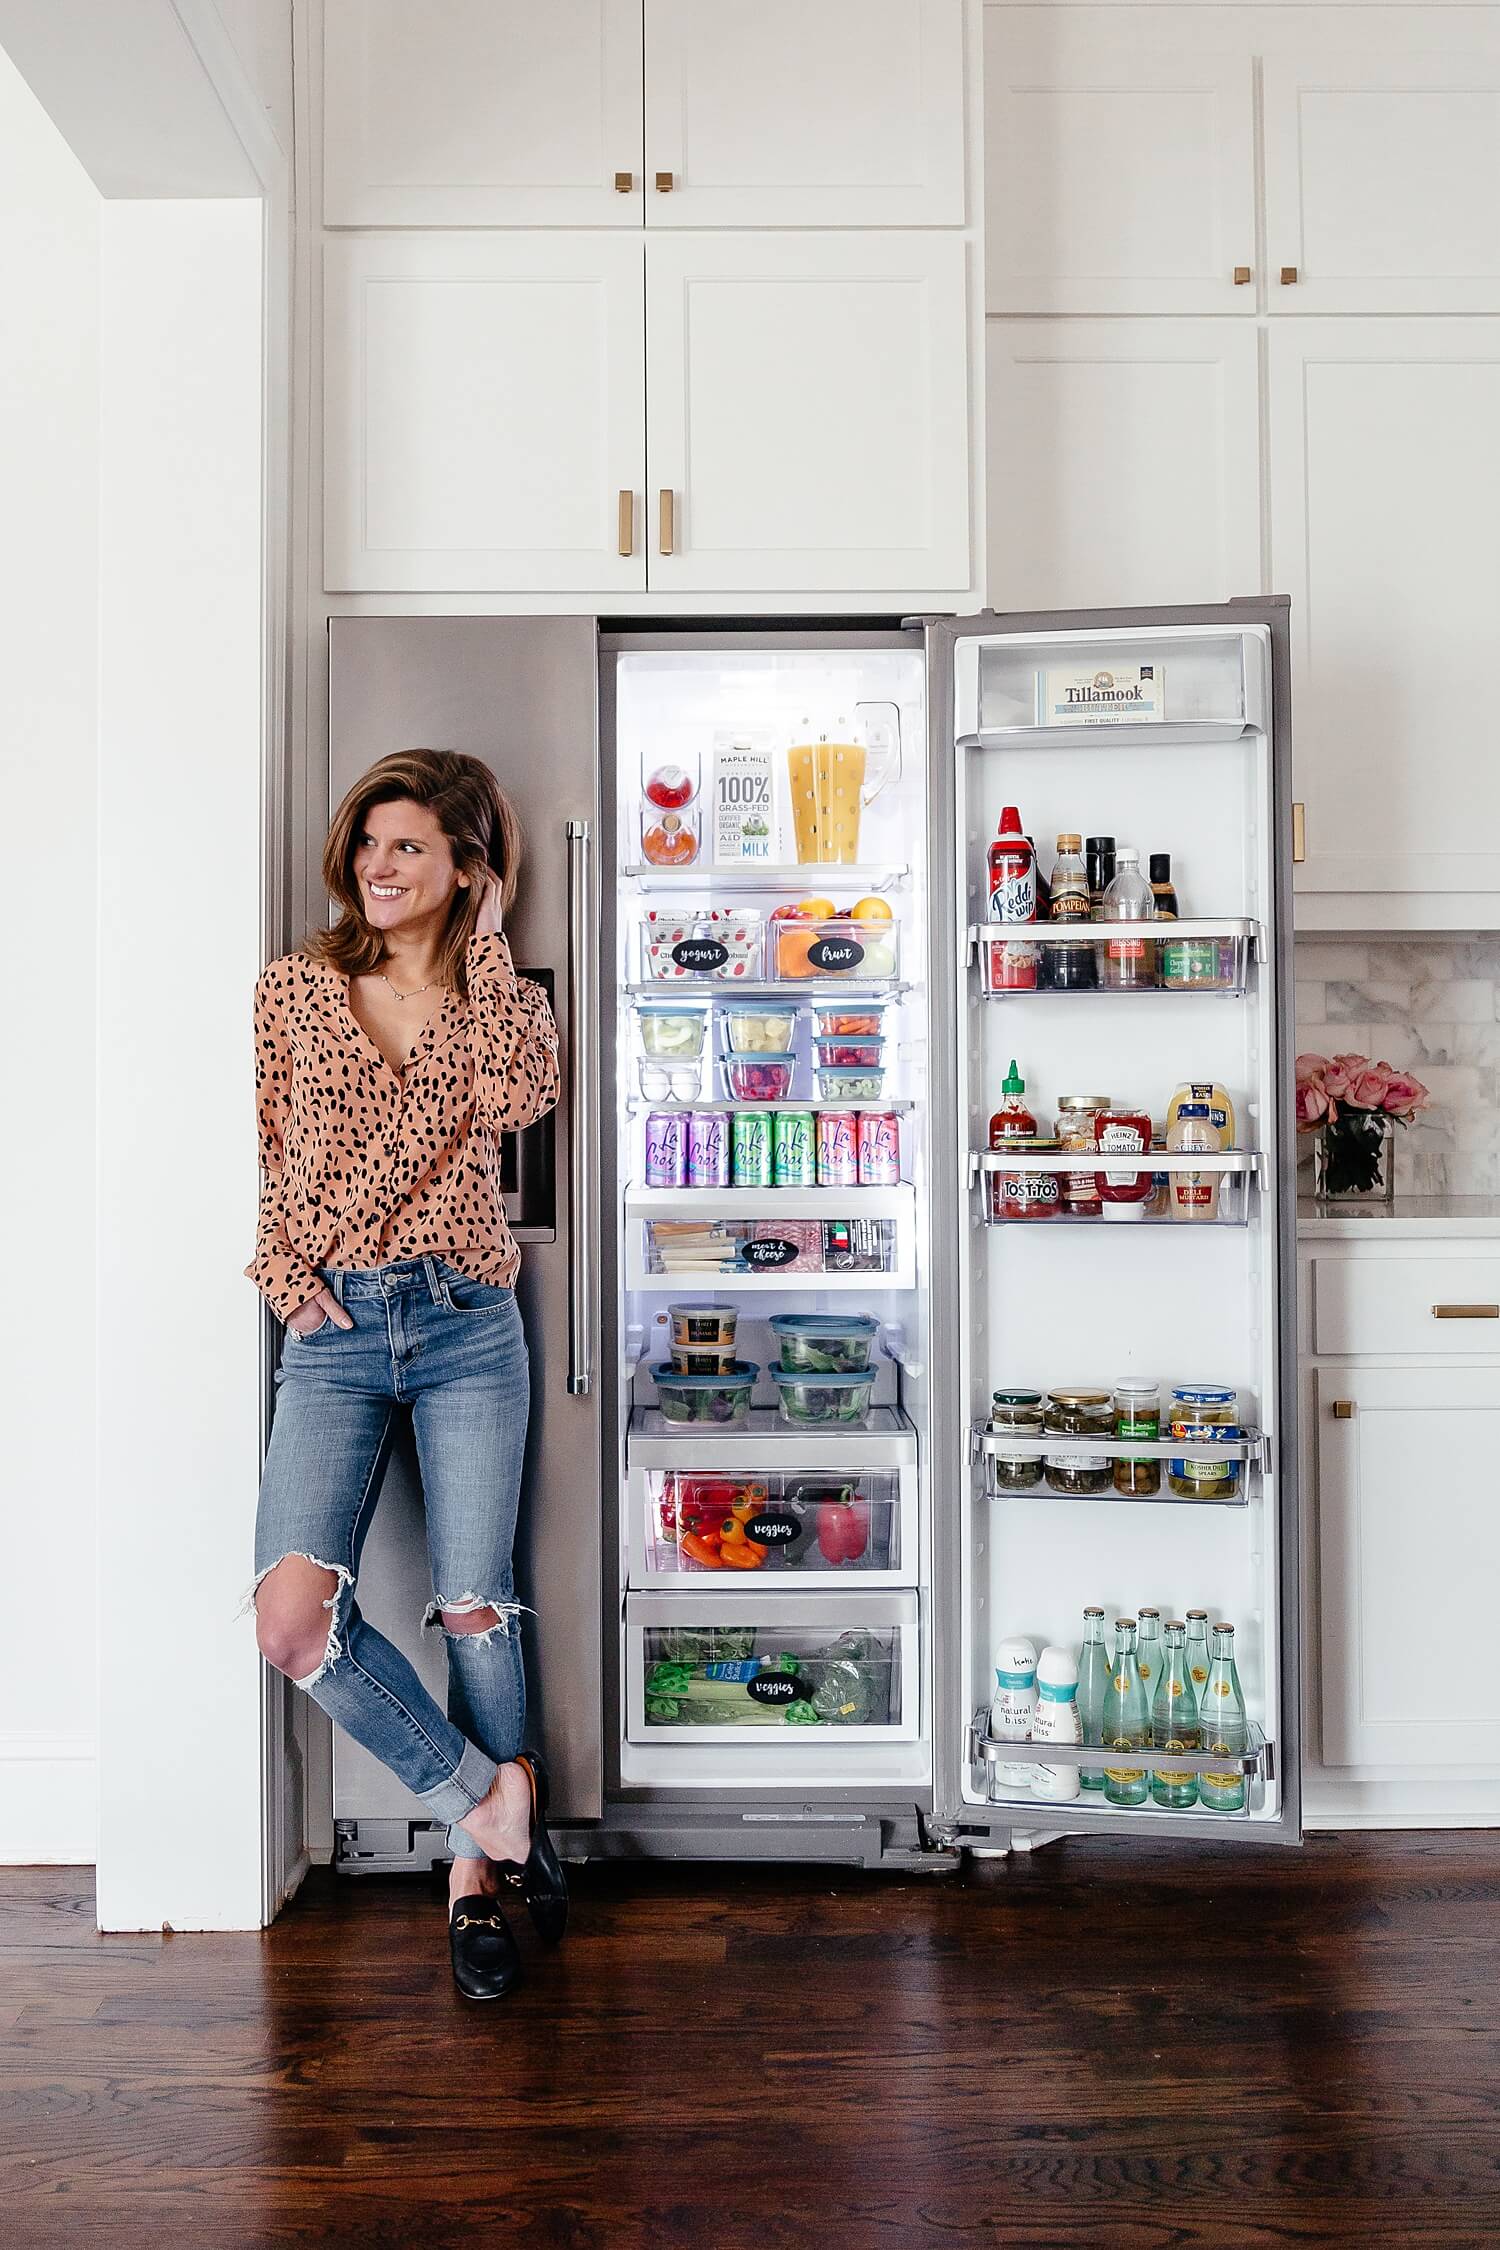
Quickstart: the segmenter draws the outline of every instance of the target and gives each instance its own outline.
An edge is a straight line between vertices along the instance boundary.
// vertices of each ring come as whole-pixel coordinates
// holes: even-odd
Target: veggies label
[[[762,1674],[747,1684],[747,1693],[752,1699],[765,1704],[778,1705],[788,1704],[807,1694],[804,1685],[796,1676],[785,1673]]]
[[[785,1545],[795,1540],[801,1527],[794,1518],[780,1514],[767,1514],[753,1517],[745,1526],[747,1536],[758,1544],[771,1545]]]

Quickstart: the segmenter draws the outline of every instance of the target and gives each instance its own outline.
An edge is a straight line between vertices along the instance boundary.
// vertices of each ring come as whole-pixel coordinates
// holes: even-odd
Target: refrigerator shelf
[[[1155,1751],[1148,1746],[1128,1753],[1110,1751],[1098,1746],[994,1739],[988,1732],[989,1708],[981,1705],[974,1713],[969,1729],[970,1764],[989,1767],[999,1763],[1042,1763],[1099,1769],[1123,1756],[1149,1769],[1153,1754],[1174,1767],[1198,1773],[1234,1766],[1247,1776],[1263,1782],[1275,1779],[1275,1747],[1253,1721],[1249,1726],[1250,1741],[1242,1753],[1176,1752]],[[1043,1803],[1028,1791],[1017,1791],[1018,1801],[1033,1804]],[[1138,1808],[1111,1808],[1129,1811],[1150,1809],[1146,1805]],[[1215,1820],[1226,1816],[1211,1812]],[[1081,1800],[1064,1800],[1077,1805]]]
[[[871,896],[906,887],[911,872],[907,863],[717,865],[705,862],[681,867],[658,867],[647,864],[628,864],[620,870],[622,879],[633,883],[641,893],[755,893],[810,894],[814,884],[835,881],[839,890]]]
[[[970,1461],[1001,1456],[1017,1459],[1035,1459],[1062,1451],[1112,1461],[1117,1456],[1128,1458],[1167,1459],[1208,1453],[1263,1468],[1268,1458],[1268,1438],[1262,1430],[1243,1426],[1235,1436],[1214,1434],[1212,1440],[1171,1438],[1152,1440],[1076,1436],[1056,1434],[1033,1439],[998,1435],[981,1424],[971,1428]]]
[[[750,1219],[851,1216],[859,1218],[895,1217],[910,1223],[914,1212],[914,1187],[906,1183],[885,1187],[695,1187],[691,1188],[626,1186],[626,1215],[689,1217],[697,1215]]]
[[[956,736],[959,752],[984,752],[1038,748],[1095,747],[1106,741],[1111,748],[1199,748],[1236,744],[1259,730],[1253,720],[1232,717],[1219,719],[1062,725],[1023,724],[982,728]]]
[[[717,998],[730,1001],[745,997],[786,1001],[804,999],[823,1007],[835,1005],[834,999],[897,1000],[912,990],[910,983],[897,979],[832,976],[819,978],[741,979],[706,978],[669,980],[659,979],[627,983],[619,988],[626,999]]]
[[[898,1407],[874,1406],[864,1426],[839,1430],[798,1429],[783,1421],[778,1408],[751,1406],[747,1423],[724,1429],[670,1423],[655,1407],[633,1410],[626,1440],[626,1467],[719,1470],[847,1470],[864,1467],[909,1466],[916,1462],[916,1430]]]
[[[1032,1150],[1020,1147],[1014,1150],[976,1150],[971,1152],[971,1185],[977,1173],[1020,1172],[1070,1173],[1097,1170],[1167,1173],[1246,1174],[1262,1178],[1266,1160],[1263,1152],[1241,1149],[1213,1152],[1173,1152],[1153,1150],[1127,1155],[1118,1151]]]
[[[1065,997],[1178,997],[1207,994],[1217,997],[1242,997],[1248,988],[1251,964],[1265,960],[1263,927],[1247,918],[1202,918],[1161,921],[1065,924],[1043,923],[1010,925],[983,923],[968,926],[967,962],[979,970],[981,995],[989,999],[1024,999],[1061,991]],[[1191,982],[1153,984],[1120,992],[1106,985],[1076,988],[1038,986],[1019,991],[995,983],[997,949],[1009,944],[1051,949],[1103,948],[1113,938],[1139,938],[1157,945],[1213,945],[1214,977]]]

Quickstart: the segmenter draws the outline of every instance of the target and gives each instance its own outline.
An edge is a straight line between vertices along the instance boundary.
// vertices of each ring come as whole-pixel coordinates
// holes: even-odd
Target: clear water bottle
[[[1152,989],[1158,982],[1157,942],[1136,933],[1127,937],[1110,938],[1099,948],[1098,981],[1102,988],[1112,990]],[[1116,872],[1104,891],[1100,917],[1103,922],[1149,922],[1155,919],[1155,900],[1150,884],[1140,871],[1138,851],[1124,845],[1118,849]]]
[[[1199,1724],[1203,1752],[1239,1756],[1248,1746],[1248,1718],[1234,1658],[1234,1625],[1214,1625],[1208,1678],[1200,1701]],[[1243,1810],[1246,1803],[1245,1776],[1238,1764],[1203,1772],[1199,1780],[1200,1801],[1205,1809],[1226,1812]]]
[[[1151,1738],[1153,1750],[1195,1752],[1199,1743],[1197,1700],[1188,1667],[1185,1640],[1185,1625],[1181,1620],[1167,1623],[1165,1648],[1153,1703]],[[1186,1810],[1197,1803],[1198,1783],[1195,1772],[1158,1759],[1153,1761],[1151,1791],[1156,1804],[1170,1810]]]
[[[1144,1607],[1138,1612],[1137,1661],[1149,1714],[1152,1709],[1163,1660],[1160,1609],[1153,1607]]]
[[[1149,1794],[1149,1770],[1143,1754],[1147,1746],[1150,1728],[1148,1708],[1137,1660],[1135,1619],[1117,1619],[1114,1660],[1105,1694],[1102,1724],[1104,1746],[1111,1755],[1104,1772],[1105,1797],[1108,1803],[1131,1808],[1145,1803]]]
[[[1100,1746],[1103,1741],[1102,1727],[1104,1699],[1110,1673],[1110,1657],[1104,1634],[1104,1609],[1092,1604],[1084,1611],[1084,1637],[1079,1657],[1077,1704],[1083,1746]],[[1096,1766],[1092,1769],[1084,1768],[1080,1774],[1084,1791],[1101,1791],[1105,1785],[1102,1767]]]

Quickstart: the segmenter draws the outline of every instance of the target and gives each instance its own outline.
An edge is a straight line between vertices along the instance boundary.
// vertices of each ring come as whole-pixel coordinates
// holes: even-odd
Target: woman
[[[259,1499],[252,1604],[263,1654],[450,1825],[450,1954],[458,1988],[471,1999],[499,1998],[520,1980],[520,1955],[497,1901],[503,1883],[519,1888],[543,1938],[560,1940],[567,1910],[565,1879],[545,1828],[546,1778],[537,1754],[522,1750],[525,1688],[511,1562],[528,1407],[527,1350],[513,1290],[519,1259],[500,1201],[499,1136],[539,1118],[557,1101],[557,1031],[540,989],[517,980],[501,925],[518,883],[520,824],[489,769],[474,757],[419,749],[382,758],[339,805],[323,853],[323,880],[341,916],[263,972],[254,995],[258,1118],[264,1177],[256,1255],[248,1271],[287,1328],[273,1426]],[[354,1589],[394,1414],[409,1405],[421,1471],[433,1592],[422,1626],[445,1633],[449,1686],[445,1717],[402,1654],[360,1615]]]

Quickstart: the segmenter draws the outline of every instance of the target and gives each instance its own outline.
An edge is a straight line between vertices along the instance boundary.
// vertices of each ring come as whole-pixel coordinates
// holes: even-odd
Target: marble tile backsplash
[[[1296,941],[1297,1051],[1357,1051],[1414,1072],[1430,1089],[1433,1104],[1410,1127],[1395,1129],[1397,1193],[1492,1193],[1500,1190],[1500,939],[1499,935],[1460,939],[1349,939],[1309,937]]]

